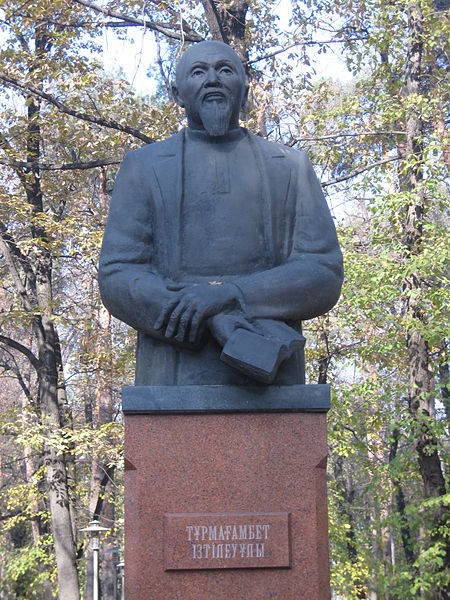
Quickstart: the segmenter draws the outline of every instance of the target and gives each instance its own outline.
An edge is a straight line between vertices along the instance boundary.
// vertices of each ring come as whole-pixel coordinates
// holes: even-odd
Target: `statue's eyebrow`
[[[217,61],[215,66],[218,67],[223,66],[227,66],[235,70],[236,70],[236,66],[234,62],[228,59],[221,59]]]
[[[204,62],[199,61],[195,61],[190,67],[189,71],[191,71],[195,68],[201,67],[203,68],[207,68],[208,66],[208,64]]]
[[[216,68],[226,65],[234,70],[236,70],[236,66],[233,61],[228,60],[230,59],[223,58],[225,59],[220,59],[213,65],[209,65],[211,64],[201,61],[196,61],[190,66],[189,71],[190,73],[193,69],[198,68],[208,68],[212,66]]]

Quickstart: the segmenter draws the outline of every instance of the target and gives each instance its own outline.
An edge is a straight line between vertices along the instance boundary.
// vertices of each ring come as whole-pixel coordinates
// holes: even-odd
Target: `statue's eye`
[[[204,72],[203,69],[199,68],[196,68],[191,71],[191,76],[195,77],[203,75]]]
[[[226,66],[222,66],[219,71],[222,74],[228,75],[233,74],[233,71],[230,67]]]

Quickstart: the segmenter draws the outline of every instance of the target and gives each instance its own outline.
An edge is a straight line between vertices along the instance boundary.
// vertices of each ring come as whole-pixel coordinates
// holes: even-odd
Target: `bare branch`
[[[11,86],[35,97],[46,101],[59,109],[63,113],[78,118],[87,122],[127,133],[147,143],[152,143],[153,140],[135,128],[126,125],[122,125],[111,118],[98,116],[89,115],[83,112],[70,108],[52,95],[42,91],[28,84],[23,83],[14,78],[0,72],[0,82],[7,87]]]
[[[398,161],[400,157],[391,157],[391,158],[380,160],[355,170],[344,176],[329,180],[326,182],[321,183],[322,187],[326,187],[345,181],[354,177],[366,171],[381,165],[389,163],[394,161]]]
[[[193,42],[198,42],[203,40],[203,37],[191,30],[183,24],[183,28],[184,34],[182,35],[179,33],[172,31],[169,24],[158,23],[154,21],[139,19],[118,12],[85,0],[75,0],[75,2],[106,16],[119,19],[123,22],[133,26],[141,26],[158,32],[172,39],[181,40],[187,40]],[[111,26],[111,22],[107,25]]]
[[[99,167],[102,167],[110,165],[117,165],[121,163],[121,159],[104,159],[85,162],[61,163],[63,164],[49,163],[41,163],[38,165],[34,162],[16,161],[0,158],[0,164],[11,167],[14,169],[21,168],[32,168],[38,166],[41,171],[56,171],[79,170],[87,170]]]
[[[120,28],[139,27],[143,27],[143,23],[131,23],[116,21],[106,21],[102,23],[102,26],[108,28],[114,28],[118,29]]]
[[[300,40],[285,47],[264,55],[255,58],[247,61],[247,64],[252,64],[275,57],[275,56],[288,51],[296,47],[303,46],[308,46],[334,44],[343,44],[349,41],[361,41],[367,39],[366,37],[362,36],[353,38],[347,40],[331,39],[321,41],[307,40]]]
[[[308,141],[318,141],[327,140],[345,137],[352,137],[375,136],[380,136],[399,135],[406,136],[406,132],[393,130],[394,131],[377,131],[355,132],[348,132],[336,133],[323,136],[297,138],[290,141],[287,145],[293,147],[296,143]]]
[[[96,20],[70,20],[65,22],[47,17],[40,22],[49,25],[55,25],[60,31],[64,29],[79,29],[91,25],[96,24]],[[14,28],[14,33],[24,49],[31,52],[26,39],[17,28]],[[18,13],[11,16],[15,17],[30,18],[29,13]],[[13,26],[9,20],[0,19],[0,23],[3,23],[13,30]]]
[[[176,27],[181,29],[183,33],[182,36],[182,41],[190,41],[185,35],[190,36],[196,38],[200,38],[196,41],[203,41],[204,38],[198,34],[195,30],[183,17],[179,10],[175,10],[168,2],[164,7],[164,11],[168,12],[173,17],[176,19]],[[160,11],[161,7],[161,3],[157,0],[150,0]],[[146,12],[148,11],[148,8],[145,8]]]
[[[0,522],[5,521],[20,515],[24,514],[24,512],[20,510],[19,510],[14,511],[14,512],[6,514],[0,514]]]
[[[30,362],[35,369],[38,370],[40,366],[40,363],[38,359],[32,351],[19,342],[1,334],[0,335],[0,343],[2,343],[9,347],[14,349],[22,353]]]

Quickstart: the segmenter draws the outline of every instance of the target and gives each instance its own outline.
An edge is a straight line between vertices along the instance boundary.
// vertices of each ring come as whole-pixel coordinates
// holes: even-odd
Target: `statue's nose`
[[[208,69],[205,80],[204,85],[207,86],[215,86],[220,84],[217,74],[216,70],[212,67]]]

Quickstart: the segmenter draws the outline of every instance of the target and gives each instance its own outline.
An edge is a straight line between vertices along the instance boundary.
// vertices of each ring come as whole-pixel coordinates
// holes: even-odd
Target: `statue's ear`
[[[179,94],[179,92],[177,87],[174,83],[171,88],[172,92],[172,95],[174,100],[180,107],[184,108],[184,103]]]

